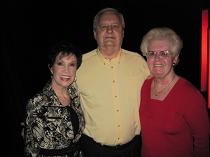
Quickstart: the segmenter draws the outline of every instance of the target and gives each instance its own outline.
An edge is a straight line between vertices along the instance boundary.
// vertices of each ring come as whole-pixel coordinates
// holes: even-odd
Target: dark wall
[[[125,18],[126,24],[125,36],[123,46],[126,49],[139,52],[139,47],[142,36],[152,27],[161,26],[168,26],[172,28],[183,38],[184,46],[180,56],[180,62],[176,69],[177,73],[188,79],[198,88],[200,88],[200,52],[201,20],[201,9],[207,7],[207,1],[203,0],[191,1],[187,4],[180,0],[168,1],[164,0],[144,2],[139,1],[119,0],[78,1],[65,1],[53,2],[46,0],[41,2],[37,1],[23,1],[9,0],[3,12],[3,19],[1,31],[1,51],[3,86],[3,115],[4,133],[9,138],[5,142],[5,152],[10,156],[22,156],[23,145],[20,134],[21,130],[20,123],[23,120],[26,101],[30,97],[43,87],[45,83],[50,77],[46,61],[46,53],[49,46],[57,41],[65,39],[73,42],[79,46],[85,52],[94,49],[96,46],[92,31],[92,24],[93,18],[97,11],[104,7],[114,7],[123,12]],[[84,2],[90,4],[83,4]]]

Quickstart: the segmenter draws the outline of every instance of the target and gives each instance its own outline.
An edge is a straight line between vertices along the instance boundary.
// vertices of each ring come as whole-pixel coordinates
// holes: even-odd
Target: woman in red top
[[[142,132],[141,130],[142,140],[142,144],[141,157],[209,157],[209,122],[207,108],[205,100],[199,91],[188,81],[175,73],[174,68],[179,60],[179,55],[183,44],[181,39],[172,29],[163,27],[161,28],[155,28],[150,30],[143,38],[141,45],[141,51],[146,57],[148,66],[153,77],[150,78],[145,81],[141,91],[140,117]]]

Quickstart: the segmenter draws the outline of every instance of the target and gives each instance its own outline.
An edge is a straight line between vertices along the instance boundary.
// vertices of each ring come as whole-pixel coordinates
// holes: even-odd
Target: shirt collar
[[[119,64],[120,62],[121,57],[122,53],[122,49],[120,49],[120,50],[116,57],[112,58],[113,59],[108,59],[103,56],[99,49],[96,50],[97,54],[102,61],[103,61],[104,65],[111,64]]]

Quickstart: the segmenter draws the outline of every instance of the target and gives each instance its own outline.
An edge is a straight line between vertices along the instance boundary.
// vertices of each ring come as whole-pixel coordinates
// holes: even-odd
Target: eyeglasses
[[[158,56],[158,57],[162,58],[166,58],[170,56],[171,54],[168,50],[164,50],[162,51],[157,52],[155,51],[149,51],[146,53],[146,57],[149,58],[154,58]]]
[[[108,29],[114,30],[115,30],[115,31],[120,29],[121,27],[121,25],[117,24],[112,24],[110,25],[99,25],[98,27],[101,31],[110,30]]]

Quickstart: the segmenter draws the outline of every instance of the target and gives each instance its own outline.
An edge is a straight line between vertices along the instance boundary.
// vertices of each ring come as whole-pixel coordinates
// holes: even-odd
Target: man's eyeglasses
[[[158,56],[158,57],[162,58],[166,58],[170,56],[172,54],[167,50],[163,50],[165,51],[158,51],[160,52],[153,51],[149,51],[146,53],[146,57],[149,58],[154,58]]]

